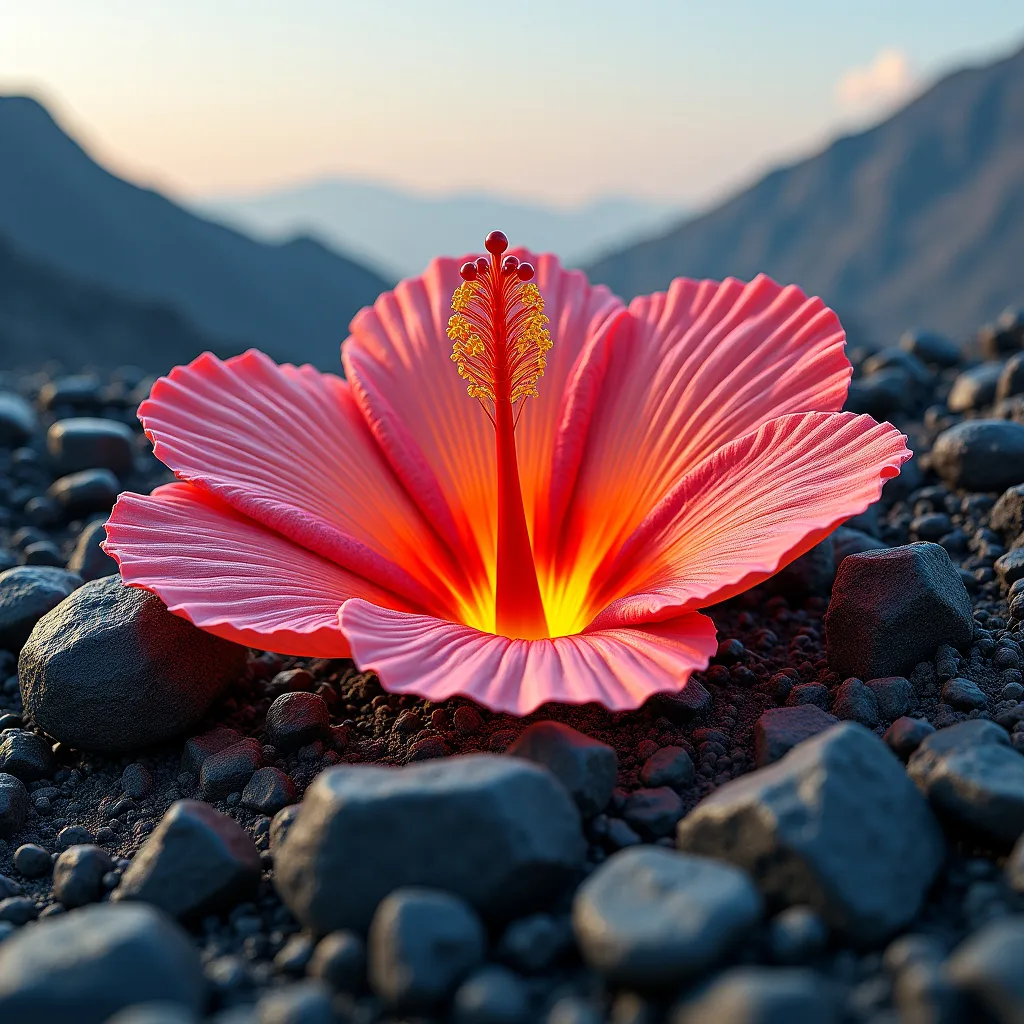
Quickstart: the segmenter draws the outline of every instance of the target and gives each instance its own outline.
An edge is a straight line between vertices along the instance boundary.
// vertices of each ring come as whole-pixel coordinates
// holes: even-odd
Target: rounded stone
[[[604,976],[611,984],[643,988],[673,986],[710,970],[760,921],[763,903],[751,879],[742,870],[707,858],[688,855],[658,847],[640,846],[619,851],[602,864],[578,889],[573,904],[573,924],[578,944],[586,963]]]
[[[124,587],[118,575],[85,583],[69,599],[39,622],[20,654],[19,671],[22,699],[29,717],[50,735],[79,749],[109,753],[135,750],[173,738],[196,725],[216,697],[245,670],[246,649],[210,634],[168,611],[159,598],[141,589]]]
[[[0,573],[0,647],[13,651],[19,650],[28,638],[36,624],[47,614],[82,585],[83,580],[75,574],[59,568],[47,566],[16,566]]]
[[[330,715],[326,702],[317,694],[299,691],[282,694],[276,699],[267,712],[266,725],[268,737],[274,746],[285,751],[296,750],[328,735],[330,728]]]

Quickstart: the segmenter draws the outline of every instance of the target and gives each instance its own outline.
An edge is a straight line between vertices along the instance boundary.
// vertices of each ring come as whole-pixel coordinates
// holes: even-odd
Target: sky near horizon
[[[89,0],[0,0],[0,93],[29,92],[46,102],[66,127],[115,172],[185,197],[257,192],[328,175],[358,176],[429,192],[476,190],[567,205],[605,195],[646,197],[689,204],[708,202],[772,165],[814,150],[838,133],[875,121],[933,80],[960,65],[988,61],[1024,45],[1024,10],[1018,0],[860,0],[854,5],[821,0],[688,2],[677,0],[522,0],[501,4],[444,0]]]

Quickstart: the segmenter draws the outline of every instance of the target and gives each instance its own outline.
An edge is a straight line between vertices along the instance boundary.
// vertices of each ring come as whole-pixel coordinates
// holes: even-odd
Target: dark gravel
[[[1024,397],[1021,393],[1024,332],[1011,325],[983,333],[974,363],[942,336],[911,331],[894,348],[853,354],[858,370],[850,405],[869,405],[907,433],[916,456],[873,506],[777,579],[714,610],[721,643],[715,660],[679,695],[661,695],[631,714],[548,705],[522,721],[455,699],[437,704],[390,694],[349,662],[299,659],[218,647],[199,656],[182,619],[153,631],[111,577],[116,567],[98,547],[114,488],[145,491],[168,479],[138,428],[133,409],[148,387],[140,373],[0,375],[0,1017],[6,1020],[70,1019],[124,1024],[402,1021],[678,1024],[709,1020],[805,1020],[871,1024],[1024,1019],[1020,949],[1024,948],[1024,569]],[[117,652],[74,653],[105,619],[121,630]],[[19,674],[18,655],[39,618],[76,592],[38,635],[68,638],[29,645]],[[425,965],[447,956],[449,932],[461,951],[417,990]],[[380,905],[379,942],[366,943]]]

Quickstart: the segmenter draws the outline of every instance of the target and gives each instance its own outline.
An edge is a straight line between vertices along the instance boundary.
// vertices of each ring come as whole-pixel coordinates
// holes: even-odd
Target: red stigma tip
[[[464,281],[471,281],[476,279],[478,273],[476,265],[474,262],[470,261],[463,264],[460,269],[460,275]]]
[[[521,281],[526,282],[532,280],[535,275],[535,269],[531,263],[524,262],[519,265],[517,271],[517,275]]]
[[[508,247],[508,240],[506,235],[502,231],[494,230],[487,235],[485,241],[485,247],[487,251],[495,255],[499,255],[505,251]]]
[[[489,267],[489,263],[486,257],[481,256],[476,261],[476,268],[479,273],[486,273]]]
[[[512,274],[517,272],[519,265],[519,261],[517,257],[513,255],[509,255],[502,261],[502,271],[507,274]]]

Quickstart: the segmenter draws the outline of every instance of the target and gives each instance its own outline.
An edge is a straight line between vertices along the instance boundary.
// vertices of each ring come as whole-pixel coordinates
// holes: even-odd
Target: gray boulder
[[[303,924],[320,934],[346,928],[365,930],[381,898],[400,886],[423,886],[445,890],[462,897],[486,918],[510,918],[540,908],[581,868],[586,848],[578,806],[552,773],[521,758],[481,754],[411,764],[401,768],[341,766],[322,772],[311,785],[275,855],[275,883],[285,903]]]
[[[159,599],[143,589],[124,587],[118,575],[88,582],[39,621],[20,653],[19,676],[24,708],[34,722],[53,737],[80,749],[114,754],[146,747],[180,735],[198,722],[216,697],[246,669],[246,649],[195,627],[185,619],[170,613]]]
[[[749,871],[768,900],[779,907],[805,903],[815,908],[834,931],[857,943],[877,943],[907,924],[917,912],[945,857],[943,836],[929,808],[892,753],[880,739],[856,723],[841,723],[797,746],[775,764],[722,785],[679,823],[676,838],[680,849],[725,860]]]
[[[602,864],[578,889],[573,906],[573,925],[580,951],[588,965],[602,974],[610,984],[644,988],[672,987],[711,969],[759,922],[762,912],[762,901],[749,875],[725,863],[651,846],[637,846],[618,852]]]

